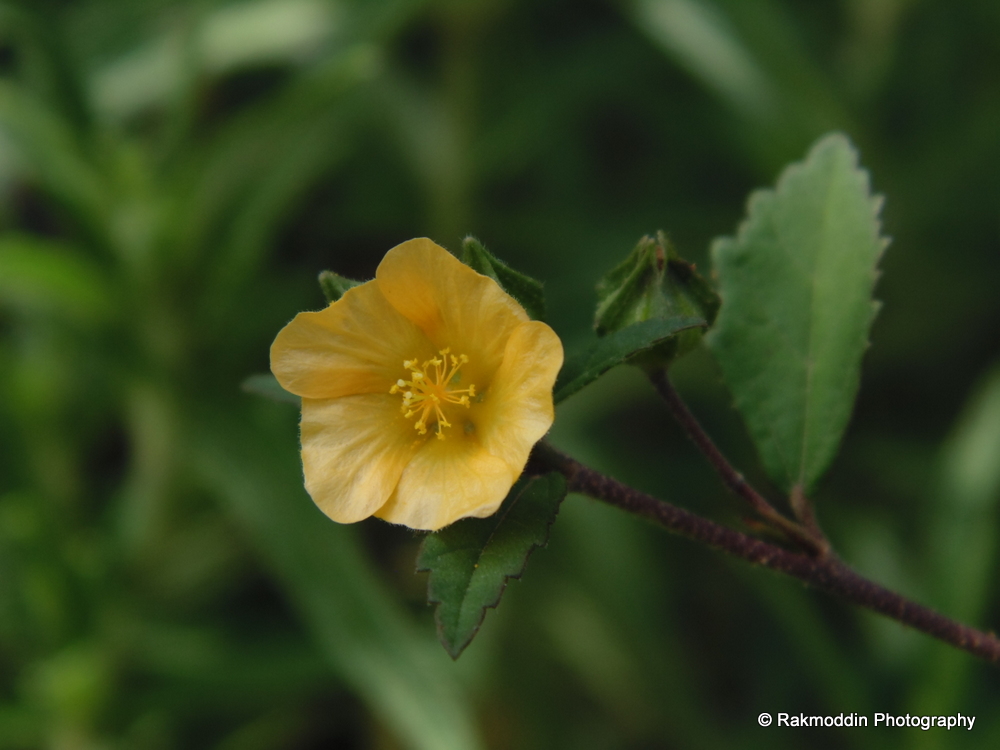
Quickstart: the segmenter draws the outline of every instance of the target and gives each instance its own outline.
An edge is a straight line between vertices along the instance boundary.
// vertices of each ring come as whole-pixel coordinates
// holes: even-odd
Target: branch
[[[775,529],[783,533],[806,551],[818,557],[824,557],[830,553],[830,545],[816,523],[807,499],[800,493],[801,505],[795,507],[796,514],[806,525],[796,523],[779,512],[744,479],[743,475],[730,464],[688,408],[668,379],[667,372],[664,368],[649,372],[649,378],[659,395],[663,398],[674,417],[691,440],[709,461],[728,489],[744,500]],[[800,508],[805,510],[799,514]]]
[[[533,465],[556,470],[568,477],[569,490],[603,501],[658,524],[670,531],[703,543],[758,565],[790,575],[813,587],[836,595],[902,623],[993,663],[1000,662],[1000,639],[951,619],[861,576],[832,554],[819,557],[786,549],[719,524],[627,486],[582,464],[545,443],[538,443],[533,454]]]

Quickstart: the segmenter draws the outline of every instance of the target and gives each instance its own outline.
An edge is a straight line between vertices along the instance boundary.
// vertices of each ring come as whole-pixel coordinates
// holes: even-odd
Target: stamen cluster
[[[403,367],[410,371],[411,380],[400,379],[390,389],[391,394],[401,393],[403,398],[401,409],[407,418],[417,416],[414,427],[422,436],[428,432],[428,418],[432,419],[436,427],[435,433],[438,439],[445,439],[443,428],[453,426],[446,418],[442,408],[445,404],[455,404],[469,408],[476,394],[474,384],[462,389],[450,388],[461,381],[460,368],[470,360],[465,354],[451,355],[449,347],[439,351],[439,356],[423,362],[418,368],[416,359],[403,361]]]

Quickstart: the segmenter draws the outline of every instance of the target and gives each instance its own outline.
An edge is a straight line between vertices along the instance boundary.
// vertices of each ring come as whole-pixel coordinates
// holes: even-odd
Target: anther
[[[404,361],[404,368],[410,371],[410,380],[399,379],[390,389],[391,394],[402,394],[401,411],[406,418],[417,417],[414,427],[422,436],[427,433],[429,420],[438,439],[445,439],[444,429],[453,426],[447,419],[443,410],[449,403],[469,408],[476,392],[473,384],[465,388],[452,388],[461,381],[459,370],[470,359],[465,355],[451,355],[449,347],[439,351],[440,358],[434,356],[418,367],[416,359]]]

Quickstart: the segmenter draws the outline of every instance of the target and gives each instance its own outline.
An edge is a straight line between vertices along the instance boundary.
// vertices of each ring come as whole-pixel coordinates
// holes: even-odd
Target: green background
[[[267,369],[270,340],[298,310],[321,308],[320,269],[368,279],[385,250],[413,236],[429,236],[452,250],[471,232],[499,257],[546,282],[549,319],[571,352],[589,337],[596,281],[646,234],[662,228],[704,272],[711,239],[734,231],[750,189],[767,185],[823,133],[837,128],[851,137],[885,202],[884,231],[892,239],[876,294],[882,300],[844,448],[815,494],[819,517],[841,554],[865,574],[986,630],[1000,622],[995,571],[1000,473],[1000,294],[1000,5],[993,0],[634,0],[132,2],[128,0],[0,3],[0,748],[246,750],[333,748],[982,748],[1000,743],[1000,672],[923,637],[576,496],[566,499],[550,538],[456,664],[436,642],[423,576],[412,573],[419,536],[375,520],[340,528],[323,518],[302,491],[294,408],[241,393],[244,377]],[[638,372],[618,369],[560,406],[551,439],[561,448],[639,488],[735,525],[742,513],[676,427]],[[675,367],[676,384],[733,462],[775,500],[711,357],[699,350]],[[975,714],[975,730],[798,730],[758,727],[759,712]]]

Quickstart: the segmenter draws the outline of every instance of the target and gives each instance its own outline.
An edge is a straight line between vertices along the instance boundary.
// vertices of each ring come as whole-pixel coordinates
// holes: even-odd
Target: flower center
[[[448,347],[439,352],[440,356],[424,362],[418,368],[416,359],[404,361],[403,366],[410,371],[410,380],[399,379],[390,389],[391,394],[401,393],[403,398],[402,410],[407,418],[416,416],[415,429],[422,435],[427,433],[428,419],[436,425],[436,437],[444,440],[444,428],[453,426],[447,420],[442,409],[446,404],[455,404],[470,408],[470,399],[476,397],[475,386],[471,384],[466,388],[453,388],[461,382],[460,368],[470,360],[466,355],[452,355]]]

